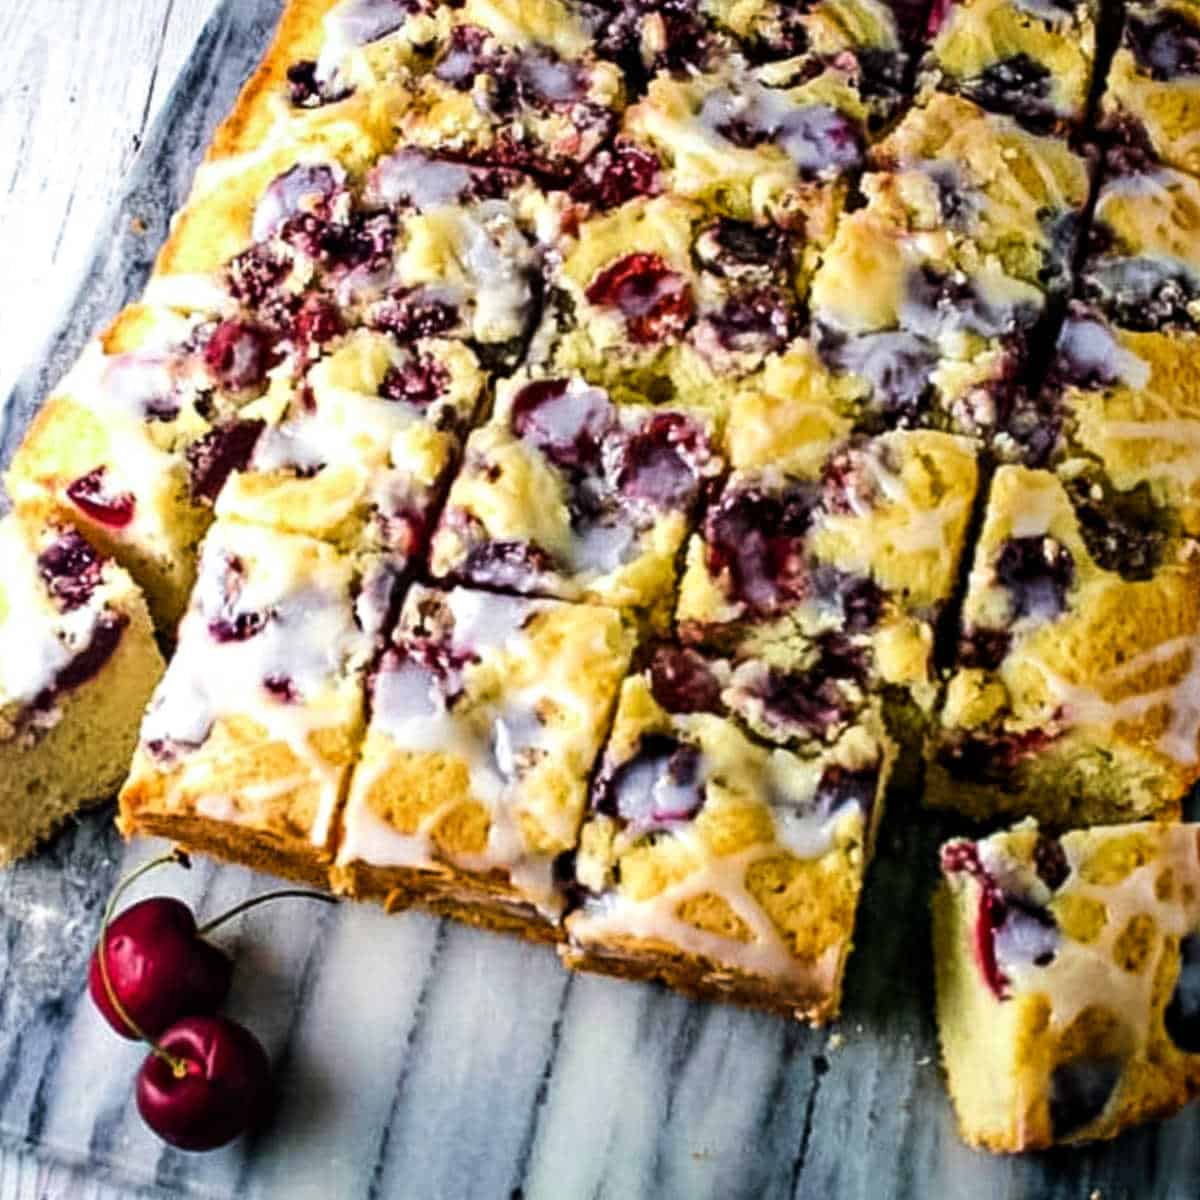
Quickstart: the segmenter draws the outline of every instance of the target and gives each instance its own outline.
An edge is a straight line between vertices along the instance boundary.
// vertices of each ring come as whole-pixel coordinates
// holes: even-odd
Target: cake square
[[[1075,303],[1060,332],[1042,407],[1062,428],[1056,469],[1068,484],[1092,552],[1102,564],[1131,576],[1143,576],[1165,536],[1200,533],[1200,442],[1196,439],[1200,412],[1200,383],[1194,369],[1200,349],[1200,333],[1191,330],[1139,331],[1118,326],[1093,309]]]
[[[467,584],[613,605],[655,620],[667,618],[676,580],[676,561],[702,501],[722,471],[711,417],[688,409],[615,404],[605,391],[574,376],[559,378],[518,377],[500,384],[493,419],[470,436],[462,469],[453,484],[430,552],[433,576]]]
[[[125,571],[97,553],[75,529],[61,524],[30,525],[11,515],[0,520],[0,560],[4,565],[0,588],[0,865],[25,855],[83,805],[110,799],[121,785],[133,754],[142,710],[164,669],[144,599]]]
[[[487,382],[471,350],[465,343],[429,338],[402,346],[389,335],[361,329],[331,342],[322,358],[309,369],[301,388],[288,380],[242,410],[240,420],[255,423],[259,430],[244,465],[230,475],[215,501],[218,515],[328,540],[346,552],[368,552],[386,558],[396,576],[408,576],[424,553],[464,436],[481,404]]]
[[[812,741],[806,721],[794,719],[815,687],[837,689],[836,681],[818,685],[809,671],[791,675],[788,665],[706,659],[692,650],[663,646],[623,686],[615,723],[593,785],[590,812],[574,862],[576,901],[566,919],[567,941],[559,950],[568,966],[631,978],[660,980],[686,993],[754,1004],[818,1024],[836,1016],[864,871],[870,856],[893,752],[874,701],[863,699],[826,746]]]
[[[916,425],[944,429],[981,439],[998,457],[1023,459],[1044,453],[1041,417],[1019,385],[1031,341],[1045,320],[1047,297],[1044,289],[1011,273],[1002,261],[944,223],[934,229],[909,228],[879,201],[845,214],[813,280],[810,298],[813,343],[830,370],[855,376],[873,408],[887,418],[889,427]]]
[[[1064,483],[1050,472],[1003,466],[994,477],[963,605],[957,662],[930,746],[925,798],[930,805],[957,809],[979,820],[1010,814],[1033,816],[1054,827],[1179,816],[1180,800],[1200,777],[1200,715],[1195,681],[1200,659],[1200,557],[1195,543],[1165,539],[1138,579],[1099,564]]]
[[[1134,148],[1182,171],[1200,173],[1200,140],[1196,136],[1200,113],[1200,7],[1192,0],[1163,0],[1155,3],[1128,3],[1120,41],[1110,68],[1100,106],[1100,127],[1119,143]]]
[[[650,148],[661,161],[666,191],[698,201],[722,215],[754,224],[776,224],[802,233],[810,257],[830,240],[851,179],[863,161],[871,113],[870,98],[858,89],[857,61],[851,52],[811,61],[812,70],[802,70],[795,60],[753,67],[736,55],[701,73],[655,75],[644,98],[629,109],[621,128],[630,141]]]
[[[733,396],[794,340],[802,324],[804,304],[804,237],[771,224],[755,224],[724,217],[697,202],[676,195],[643,195],[608,208],[609,193],[602,187],[594,196],[599,208],[586,207],[565,227],[549,260],[544,317],[530,348],[529,363],[547,373],[576,373],[609,389],[617,398],[709,408],[720,417],[727,411]],[[638,148],[619,142],[612,152],[639,183],[653,188],[659,174],[644,176],[630,164]]]
[[[976,449],[965,439],[934,431],[898,431],[873,438],[853,437],[830,447],[814,461],[792,461],[767,443],[752,457],[735,458],[735,470],[691,541],[675,619],[685,641],[747,655],[778,644],[798,653],[835,643],[840,667],[863,688],[899,688],[928,716],[938,693],[934,656],[936,630],[957,583],[978,481]]]
[[[360,618],[356,609],[372,600],[359,589],[360,565],[327,543],[222,518],[205,538],[195,590],[180,629],[177,650],[145,714],[133,767],[121,794],[119,824],[123,833],[167,837],[185,847],[325,887],[334,848],[338,810],[363,732],[363,684],[373,642],[360,625],[377,626],[378,617]]]
[[[870,151],[870,171],[861,184],[869,206],[905,230],[935,232],[944,229],[1000,263],[1007,274],[1043,289],[1051,297],[1064,298],[1072,288],[1071,269],[1089,195],[1091,162],[1061,139],[1029,132],[1009,116],[990,112],[962,96],[935,93],[906,113],[897,126]]]
[[[938,1022],[945,1068],[965,1141],[994,1151],[1013,1152],[1111,1138],[1132,1125],[1173,1114],[1200,1092],[1200,828],[1190,824],[1146,824],[1073,830],[1056,839],[1030,821],[978,841],[957,839],[941,847],[942,882],[933,903]]]
[[[397,627],[371,678],[371,724],[345,807],[333,880],[338,890],[355,897],[381,899],[390,909],[419,904],[485,927],[511,930],[537,940],[557,940],[564,901],[560,875],[562,856],[574,849],[586,802],[587,781],[633,648],[633,634],[613,609],[453,588],[446,592],[415,584],[409,591]]]
[[[1200,330],[1200,180],[1126,149],[1109,152],[1105,179],[1097,197],[1089,238],[1089,252],[1080,272],[1080,295],[1121,327],[1141,331]]]
[[[922,96],[936,89],[962,94],[989,110],[1011,114],[1032,127],[1054,132],[1083,124],[1096,55],[1099,8],[1097,0],[1069,0],[1052,4],[1031,0],[935,0],[928,21],[928,48],[921,65],[919,84]]]
[[[587,5],[553,0],[466,0],[460,5],[446,5],[438,15],[446,22],[426,62],[411,81],[411,101],[398,126],[404,143],[471,161],[519,169],[560,186],[570,182],[580,167],[616,130],[625,101],[625,81],[620,66],[597,56]]]

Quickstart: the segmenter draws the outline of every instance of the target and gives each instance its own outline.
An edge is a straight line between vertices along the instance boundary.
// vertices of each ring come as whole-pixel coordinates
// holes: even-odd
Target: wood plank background
[[[33,358],[82,274],[98,226],[104,221],[114,192],[140,147],[146,128],[158,112],[205,21],[217,6],[218,0],[4,0],[0,6],[0,404],[4,403],[21,369]],[[0,1151],[0,1200],[126,1200],[135,1194],[11,1152]]]
[[[6,399],[19,373],[36,352],[81,275],[98,226],[103,220],[118,182],[123,178],[203,25],[217,6],[217,0],[4,0],[0,5],[0,281],[0,402]]]

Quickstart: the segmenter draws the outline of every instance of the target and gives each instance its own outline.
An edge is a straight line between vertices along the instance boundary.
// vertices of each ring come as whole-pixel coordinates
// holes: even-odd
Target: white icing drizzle
[[[309,836],[315,845],[326,844],[345,768],[326,761],[312,745],[312,734],[353,718],[353,713],[329,698],[365,658],[367,647],[353,620],[349,565],[325,560],[303,578],[294,578],[293,550],[299,544],[272,532],[229,523],[215,526],[206,543],[192,605],[180,626],[178,649],[148,709],[140,734],[143,745],[161,742],[179,747],[179,786],[196,799],[197,810],[235,814],[219,756],[188,752],[190,747],[204,747],[215,720],[245,716],[264,729],[266,741],[284,743],[305,769],[300,776],[267,780],[253,789],[240,789],[243,798],[267,803],[285,796],[299,784],[317,782],[320,790],[319,812]],[[226,576],[231,558],[245,565],[234,602],[238,613],[267,615],[260,632],[243,640],[218,641],[210,632],[210,622],[230,616]],[[271,677],[288,681],[297,695],[292,701],[275,696],[263,685]],[[254,809],[247,809],[241,820],[254,821]]]
[[[0,593],[0,706],[30,703],[53,684],[58,673],[90,644],[104,606],[101,588],[84,605],[67,612],[58,612],[39,577],[33,555],[12,518],[0,522],[0,558],[4,572]]]
[[[531,300],[530,277],[536,261],[533,250],[518,228],[510,205],[504,200],[490,200],[471,207],[437,207],[414,219],[413,226],[424,224],[423,236],[418,237],[419,252],[407,247],[402,251],[396,268],[403,282],[412,285],[436,285],[463,289],[474,303],[473,332],[481,341],[496,342],[519,336],[525,325]],[[436,242],[437,254],[430,254],[428,240]]]
[[[1045,993],[1051,999],[1053,1028],[1065,1030],[1088,1005],[1100,1003],[1121,1016],[1134,1038],[1133,1052],[1144,1051],[1152,1025],[1152,990],[1165,945],[1162,935],[1181,938],[1200,926],[1200,865],[1197,861],[1197,826],[1133,826],[1098,835],[1117,838],[1142,832],[1156,839],[1157,855],[1115,885],[1088,884],[1078,876],[1082,847],[1095,848],[1095,835],[1067,836],[1062,843],[1073,874],[1059,894],[1090,900],[1104,907],[1108,916],[1098,938],[1087,943],[1061,937],[1052,961],[1042,968],[1031,962],[1004,964],[1004,970],[1018,989]],[[1115,960],[1115,944],[1131,919],[1141,914],[1152,917],[1159,933],[1155,951],[1137,973],[1123,969]],[[1155,882],[1168,869],[1175,879],[1170,899],[1158,899]],[[1182,896],[1184,884],[1192,888],[1190,900]]]
[[[835,986],[851,934],[827,948],[814,962],[795,957],[777,927],[745,887],[746,874],[755,863],[779,854],[779,845],[770,843],[754,845],[736,854],[712,857],[704,846],[697,847],[697,859],[704,865],[649,899],[636,902],[613,890],[569,918],[570,938],[586,948],[590,944],[602,949],[625,937],[666,942],[692,954],[752,975],[784,982],[813,997],[829,995]],[[752,934],[748,943],[700,929],[678,916],[680,905],[709,893],[721,897]],[[672,834],[678,839],[694,836],[685,827]]]
[[[1122,721],[1136,720],[1161,707],[1168,708],[1171,721],[1157,744],[1161,752],[1181,764],[1195,765],[1200,754],[1200,636],[1184,635],[1158,644],[1113,668],[1089,685],[1073,683],[1056,674],[1043,661],[1031,660],[1043,676],[1050,691],[1065,708],[1068,719],[1074,724],[1110,726]],[[1185,655],[1189,659],[1185,670],[1171,683],[1151,691],[1112,701],[1103,694],[1155,665],[1180,659]]]
[[[422,665],[407,659],[380,672],[375,688],[374,731],[385,734],[396,750],[422,754],[441,753],[458,759],[468,767],[470,798],[486,808],[489,815],[488,843],[482,852],[453,854],[451,862],[461,870],[483,874],[500,869],[507,874],[515,890],[547,916],[554,917],[562,912],[563,899],[553,884],[553,857],[529,849],[519,825],[520,759],[562,753],[561,738],[536,716],[550,699],[568,729],[587,727],[589,703],[557,672],[524,688],[505,691],[499,702],[470,703],[469,666],[464,669],[468,694],[449,708],[438,679]],[[434,844],[433,835],[440,822],[468,797],[452,794],[422,818],[412,835],[398,832],[370,811],[366,798],[376,780],[359,767],[353,783],[338,862],[361,861],[375,865],[435,869],[447,858]],[[556,606],[551,602],[490,594],[458,588],[442,597],[454,621],[449,644],[454,651],[470,651],[486,662],[489,653],[519,656],[534,653],[523,627],[534,613]],[[565,846],[574,836],[576,814],[565,809],[541,814],[548,833]],[[407,611],[415,611],[432,590],[417,586],[410,592]]]

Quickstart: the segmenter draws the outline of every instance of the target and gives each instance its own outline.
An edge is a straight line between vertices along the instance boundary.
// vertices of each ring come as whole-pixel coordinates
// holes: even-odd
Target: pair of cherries
[[[192,909],[178,899],[160,896],[142,900],[114,918],[117,901],[126,889],[145,872],[166,863],[190,866],[187,855],[177,851],[144,864],[121,882],[110,900],[89,966],[88,985],[92,1000],[109,1025],[124,1038],[147,1042],[151,1048],[136,1078],[136,1104],[145,1123],[166,1142],[182,1150],[203,1151],[217,1148],[266,1121],[271,1101],[271,1064],[262,1044],[248,1028],[218,1012],[231,987],[233,963],[227,954],[206,938],[215,928],[261,902],[291,896],[333,901],[321,893],[287,890],[254,897],[198,928]]]

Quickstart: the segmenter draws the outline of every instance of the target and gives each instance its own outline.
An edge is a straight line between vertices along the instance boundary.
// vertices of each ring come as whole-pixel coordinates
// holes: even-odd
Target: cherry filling
[[[342,100],[352,94],[352,89],[329,82],[323,82],[317,78],[317,64],[315,60],[300,60],[290,65],[286,73],[289,99],[293,106],[309,109],[319,107]]]
[[[277,361],[269,334],[255,325],[238,319],[228,319],[217,325],[208,339],[203,351],[203,360],[215,380],[223,387],[238,390],[261,385],[265,380],[267,372]]]
[[[276,700],[284,704],[294,704],[300,702],[301,696],[293,680],[287,676],[278,674],[267,676],[263,681],[264,690]]]
[[[245,468],[265,427],[265,421],[233,419],[214,428],[187,448],[186,456],[190,477],[191,495],[197,501],[214,502],[231,473]]]
[[[1026,760],[1039,754],[1056,741],[1061,732],[1058,723],[1062,714],[1056,711],[1044,727],[1021,731],[971,734],[961,733],[946,740],[938,750],[938,760],[952,776],[970,782],[1007,783],[1011,774]]]
[[[755,488],[729,489],[708,515],[705,525],[705,553],[709,572],[726,580],[729,591],[759,615],[769,615],[789,602],[797,600],[805,593],[805,539],[821,499],[819,484],[807,481],[790,481],[782,490],[769,492]]]
[[[707,461],[711,454],[703,429],[680,413],[654,413],[626,440],[622,464],[617,476],[617,485],[625,496],[661,509],[690,509],[697,498],[698,478],[697,466]]]
[[[625,318],[627,331],[632,341],[642,345],[678,338],[684,331],[693,316],[694,302],[690,285],[684,277],[669,267],[658,254],[636,252],[617,260],[599,273],[586,290],[587,300],[599,306],[619,309]]]
[[[247,641],[259,635],[267,625],[273,614],[269,611],[239,610],[238,602],[245,585],[246,571],[242,559],[227,554],[220,565],[219,596],[215,612],[210,612],[206,603],[205,608],[209,633],[218,643],[231,643]]]
[[[849,633],[860,633],[868,631],[878,624],[886,599],[884,591],[869,577],[848,573],[827,564],[819,564],[812,567],[808,574],[810,592],[815,599],[824,606],[838,611],[842,628]]]
[[[989,65],[980,75],[963,86],[962,92],[985,108],[1006,113],[1036,122],[1046,118],[1051,113],[1050,92],[1052,77],[1048,67],[1023,53],[1011,57]]]
[[[61,609],[71,611],[88,603],[102,579],[102,564],[97,554],[82,536],[75,530],[64,530],[38,557],[37,566],[40,577]]]
[[[759,226],[726,218],[720,218],[699,234],[696,240],[696,253],[704,268],[718,275],[736,278],[746,275],[768,277],[790,270],[792,256],[792,243],[785,231],[774,226]]]
[[[1126,25],[1125,42],[1142,68],[1155,80],[1166,81],[1182,76],[1200,76],[1200,28],[1176,9],[1163,8],[1149,20],[1131,15]]]
[[[778,351],[793,338],[797,325],[795,308],[789,297],[775,288],[758,288],[735,294],[729,297],[720,309],[705,316],[704,323],[711,329],[722,348],[732,353],[753,353],[764,356]]]
[[[77,688],[96,677],[114,654],[129,623],[129,618],[123,613],[105,612],[97,621],[88,645],[57,673],[53,687],[54,692],[63,692]]]
[[[317,295],[309,295],[297,314],[293,328],[293,337],[302,355],[310,355],[312,348],[321,346],[346,332],[339,309],[331,302]]]
[[[873,809],[879,781],[878,768],[874,766],[853,771],[835,764],[826,768],[822,774],[814,798],[814,810],[819,816],[827,817],[831,816],[847,805],[854,804],[867,818]]]
[[[556,574],[560,568],[553,556],[542,548],[527,542],[508,540],[482,540],[468,551],[461,573],[462,577],[473,582],[498,587],[510,587],[519,592],[528,591],[537,586],[538,582]]]
[[[449,370],[430,355],[412,354],[399,365],[390,367],[380,383],[379,394],[388,400],[407,403],[424,411],[446,393],[450,382]]]
[[[128,492],[112,492],[106,487],[107,467],[101,466],[72,482],[66,489],[67,496],[82,512],[98,524],[114,530],[124,529],[133,522],[136,505],[134,496]]]
[[[371,325],[378,330],[390,333],[403,344],[418,339],[432,337],[454,330],[462,321],[457,307],[419,288],[397,291],[374,307],[370,317]]]
[[[829,634],[818,639],[816,659],[806,667],[788,671],[749,662],[743,664],[735,671],[730,703],[740,712],[754,712],[773,738],[783,741],[795,737],[826,740],[836,736],[854,716],[856,705],[846,683],[862,683],[868,668],[866,653],[840,634]]]
[[[614,427],[614,416],[611,404],[603,392],[593,388],[574,386],[564,379],[538,380],[525,386],[514,398],[510,419],[513,434],[534,446],[559,466],[582,468],[598,466],[600,444]]]
[[[997,581],[1008,591],[1014,621],[1027,617],[1042,620],[1052,620],[1065,610],[1067,594],[1074,582],[1075,574],[1073,557],[1067,548],[1049,536],[1033,536],[1020,538],[1011,538],[1004,544],[995,567]]]
[[[655,700],[667,711],[673,713],[722,712],[722,707],[720,682],[702,655],[692,649],[663,646],[656,649],[649,668],[650,687]]]
[[[380,270],[391,262],[396,233],[395,218],[389,213],[372,214],[354,210],[345,220],[330,220],[327,214],[319,212],[299,212],[287,219],[277,233],[281,240],[328,269],[346,272],[360,267],[370,270]]]
[[[601,149],[587,161],[569,188],[571,199],[600,211],[609,210],[639,196],[654,196],[662,190],[660,163],[656,156],[625,138],[618,137],[610,148]]]
[[[948,875],[964,873],[976,879],[979,886],[979,900],[973,932],[973,942],[977,966],[989,988],[1000,1001],[1011,996],[1011,982],[1000,964],[1047,966],[1055,959],[1059,939],[1056,921],[1048,910],[1021,898],[1005,893],[980,860],[977,844],[959,839],[943,847],[941,861],[943,872]]]
[[[283,290],[283,285],[292,272],[292,264],[286,256],[269,246],[254,246],[230,260],[225,269],[225,285],[234,299],[256,313],[265,324],[276,329],[281,323],[276,314],[289,314],[295,299]]]
[[[1200,1053],[1200,933],[1191,933],[1181,939],[1179,949],[1180,953],[1179,974],[1164,1014],[1164,1024],[1167,1034],[1178,1048],[1187,1053]]]
[[[635,756],[598,778],[593,804],[596,811],[620,818],[636,832],[649,832],[691,819],[703,805],[704,795],[701,755],[697,749],[667,734],[647,733],[641,736]]]

